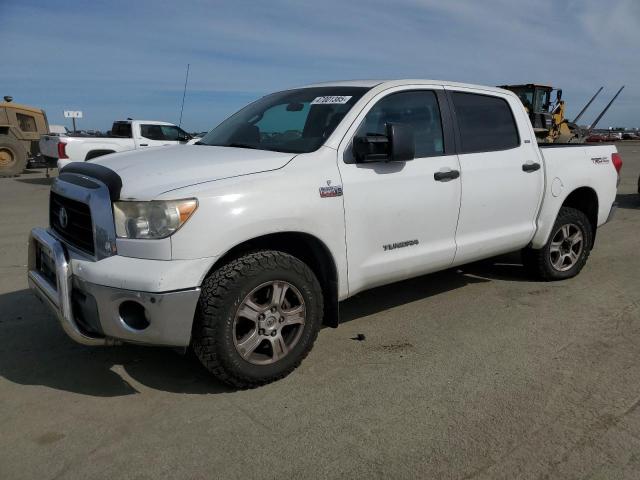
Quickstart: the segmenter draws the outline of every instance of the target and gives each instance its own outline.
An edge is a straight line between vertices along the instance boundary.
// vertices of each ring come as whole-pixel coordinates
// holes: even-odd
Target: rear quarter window
[[[452,96],[454,105],[455,113],[460,133],[461,141],[459,153],[467,153],[506,150],[519,146],[520,142],[517,126],[508,102],[502,98],[486,95],[458,92],[453,92]]]
[[[116,137],[120,137],[131,138],[132,136],[132,130],[131,123],[121,122],[117,122],[112,125],[111,135]]]

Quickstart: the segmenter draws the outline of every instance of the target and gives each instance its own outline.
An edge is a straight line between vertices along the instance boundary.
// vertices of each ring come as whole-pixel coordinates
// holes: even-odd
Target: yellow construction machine
[[[602,90],[601,86],[572,122],[565,118],[565,103],[562,99],[562,89],[556,89],[552,86],[541,84],[521,84],[519,85],[503,85],[499,87],[514,92],[520,99],[526,108],[539,143],[583,143],[624,88],[622,86],[592,124],[585,128],[578,126],[578,121]],[[553,91],[556,91],[555,100],[551,100]]]

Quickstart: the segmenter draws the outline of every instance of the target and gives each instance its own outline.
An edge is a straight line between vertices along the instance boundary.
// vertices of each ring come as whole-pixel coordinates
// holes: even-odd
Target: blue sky
[[[369,1],[327,0],[311,2],[289,0],[249,1],[149,1],[64,1],[0,0],[0,95],[13,95],[15,101],[44,107],[51,123],[64,123],[63,110],[83,110],[82,128],[108,129],[112,120],[130,117],[178,122],[186,64],[191,64],[189,83],[182,124],[189,131],[207,130],[245,104],[269,92],[319,81],[366,78],[433,78],[492,85],[525,82],[548,83],[562,88],[570,116],[576,113],[600,85],[606,88],[583,120],[590,121],[621,85],[627,86],[599,126],[640,126],[640,0],[419,0]]]

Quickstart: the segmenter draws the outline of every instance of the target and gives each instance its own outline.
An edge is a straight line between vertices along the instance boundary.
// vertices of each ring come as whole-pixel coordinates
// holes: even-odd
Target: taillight
[[[612,153],[611,158],[613,165],[619,175],[623,164],[621,157],[619,153]]]
[[[57,145],[58,157],[60,159],[68,159],[68,157],[66,153],[66,143],[62,142],[59,141]]]

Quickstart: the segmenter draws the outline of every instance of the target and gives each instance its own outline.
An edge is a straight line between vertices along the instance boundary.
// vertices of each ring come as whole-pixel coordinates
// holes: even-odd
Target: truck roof
[[[0,102],[0,108],[7,108],[18,109],[28,111],[34,113],[38,113],[42,114],[43,110],[38,108],[21,104],[16,103],[12,101],[13,102]]]
[[[128,120],[117,120],[113,123],[130,123],[128,124],[135,122],[143,123],[151,125],[164,125],[175,126],[175,124],[168,122],[152,120],[126,119]]]
[[[306,85],[300,88],[318,87],[345,86],[361,87],[372,88],[378,86],[393,87],[407,85],[434,85],[432,84],[447,86],[462,87],[479,89],[504,93],[505,89],[483,85],[471,84],[447,81],[440,80],[420,79],[393,79],[381,80],[370,79],[368,80],[349,80],[325,82]]]
[[[553,89],[554,88],[550,85],[539,83],[530,83],[528,84],[523,84],[503,85],[499,87],[502,88],[507,88],[505,87],[514,88],[525,88],[538,87],[549,88]]]

